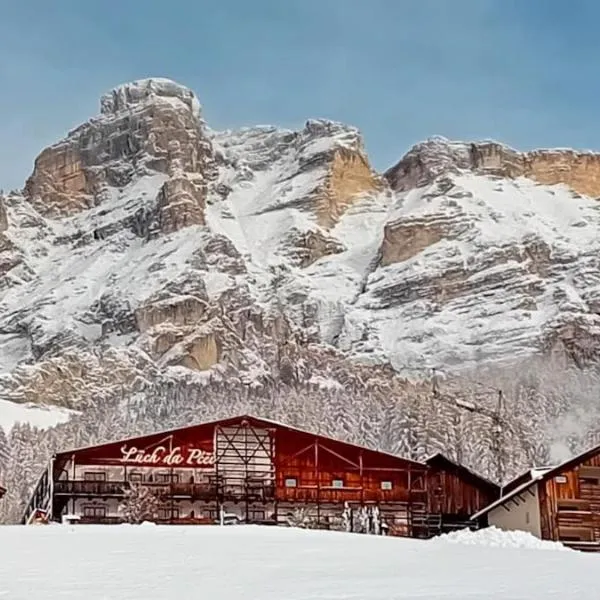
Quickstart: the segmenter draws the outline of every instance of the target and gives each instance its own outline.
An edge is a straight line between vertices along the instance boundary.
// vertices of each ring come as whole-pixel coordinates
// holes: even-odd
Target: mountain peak
[[[155,101],[159,99],[171,101],[172,99],[179,100],[189,108],[195,116],[200,116],[200,103],[192,90],[172,80],[165,78],[147,78],[119,85],[101,97],[101,114],[106,115],[112,115],[125,110],[129,110],[138,105]]]

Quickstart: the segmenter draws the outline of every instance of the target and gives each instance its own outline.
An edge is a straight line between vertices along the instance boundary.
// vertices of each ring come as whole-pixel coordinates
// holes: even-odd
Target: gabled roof
[[[436,453],[425,460],[426,464],[433,468],[439,468],[457,472],[462,478],[478,488],[484,488],[491,494],[495,496],[500,496],[500,486],[488,479],[483,477],[461,464],[450,459],[442,453]]]
[[[246,421],[253,425],[268,428],[276,428],[282,431],[288,431],[310,436],[321,441],[328,441],[359,450],[363,450],[371,455],[376,454],[405,463],[417,470],[423,471],[427,468],[425,464],[387,452],[378,450],[316,433],[273,420],[247,414],[209,421],[172,429],[159,431],[126,438],[116,439],[105,443],[76,448],[54,454],[55,459],[67,459],[74,454],[90,450],[101,450],[117,443],[125,443],[152,437],[165,436],[219,425],[224,427],[236,425]]]
[[[570,469],[600,453],[600,444],[565,461],[557,466],[551,467],[534,468],[529,470],[512,481],[508,485],[512,487],[512,484],[516,486],[507,493],[497,500],[471,517],[472,520],[475,520],[507,502],[526,491],[535,484],[549,480],[565,471]]]
[[[531,481],[536,478],[539,473],[543,473],[555,467],[553,466],[549,466],[547,467],[541,467],[530,469],[521,474],[510,481],[502,487],[503,495],[509,493],[516,488],[527,482]]]
[[[483,509],[471,516],[471,520],[476,520],[499,506],[501,506],[528,490],[536,483],[542,480],[544,476],[544,473],[539,473],[535,479],[529,480],[515,488],[507,494],[501,497]]]

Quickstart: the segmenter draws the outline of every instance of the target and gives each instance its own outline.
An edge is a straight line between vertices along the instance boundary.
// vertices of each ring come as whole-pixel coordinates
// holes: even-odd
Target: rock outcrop
[[[571,149],[539,150],[528,152],[519,152],[500,143],[489,141],[472,143],[454,142],[439,137],[435,137],[412,148],[403,159],[384,174],[395,191],[405,191],[415,187],[432,183],[437,177],[446,173],[457,173],[465,170],[481,174],[507,178],[525,177],[546,185],[565,184],[577,193],[595,198],[600,197],[600,154],[589,152],[578,152]]]
[[[101,115],[70,132],[67,138],[43,151],[36,160],[34,170],[25,187],[25,196],[41,214],[54,218],[69,216],[105,202],[112,188],[123,188],[134,180],[151,172],[167,173],[177,171],[176,182],[165,193],[167,203],[178,202],[187,174],[193,181],[199,177],[207,180],[215,175],[212,152],[200,114],[200,105],[191,90],[167,80],[149,79],[120,86],[101,98]],[[182,203],[181,212],[192,210],[191,221],[197,221],[199,208]],[[202,204],[205,194],[200,188],[191,195],[196,203]],[[172,227],[171,219],[167,219],[167,228]]]

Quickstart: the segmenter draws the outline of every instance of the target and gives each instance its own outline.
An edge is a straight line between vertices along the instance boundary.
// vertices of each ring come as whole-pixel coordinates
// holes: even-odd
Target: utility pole
[[[433,368],[432,371],[431,379],[432,385],[432,394],[434,398],[437,398],[439,393],[439,389],[437,373],[435,368]]]
[[[503,395],[502,390],[498,390],[497,405],[494,421],[493,442],[494,440],[494,452],[496,460],[497,481],[501,486],[504,478],[504,467],[505,459],[504,454],[502,421],[503,399]]]

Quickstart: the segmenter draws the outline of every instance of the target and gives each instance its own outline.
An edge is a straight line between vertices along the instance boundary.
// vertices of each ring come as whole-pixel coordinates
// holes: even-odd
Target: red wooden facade
[[[391,534],[424,537],[439,532],[443,520],[460,519],[493,500],[494,486],[457,465],[438,456],[431,464],[421,463],[321,436],[271,421],[250,416],[232,418],[56,454],[38,483],[24,517],[26,523],[35,510],[45,510],[52,520],[60,520],[67,515],[75,516],[82,522],[120,522],[125,491],[135,484],[151,489],[162,502],[155,520],[171,523],[201,523],[218,521],[225,514],[244,522],[283,524],[300,514],[314,526],[341,527],[342,516],[354,526],[353,515],[375,515]]]

